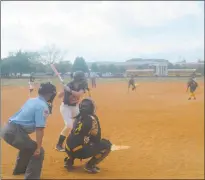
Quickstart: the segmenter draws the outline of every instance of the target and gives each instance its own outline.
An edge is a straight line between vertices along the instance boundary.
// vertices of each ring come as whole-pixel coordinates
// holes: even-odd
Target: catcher
[[[73,126],[73,118],[79,113],[78,104],[86,91],[88,89],[88,85],[87,80],[84,73],[82,71],[78,71],[73,74],[73,80],[65,86],[63,91],[59,93],[59,98],[63,98],[63,101],[60,107],[60,111],[62,116],[64,120],[64,127],[61,132],[57,143],[56,146],[56,150],[62,152],[66,150],[63,148],[63,144],[66,138],[66,137],[70,132]]]
[[[134,77],[134,75],[131,75],[131,78],[129,79],[128,86],[128,93],[131,86],[132,90],[132,91],[136,91],[136,87]]]
[[[56,95],[56,87],[50,83],[40,84],[40,87],[38,91],[39,97],[33,98],[28,100],[19,111],[9,118],[9,121],[3,129],[1,133],[2,138],[10,145],[19,150],[17,158],[15,167],[12,175],[17,175],[24,174],[26,179],[40,179],[41,172],[44,159],[44,150],[42,144],[44,134],[44,130],[46,125],[46,120],[49,115],[52,111],[52,103]],[[36,141],[32,140],[28,135],[36,131]]]
[[[68,156],[64,160],[64,167],[70,170],[73,168],[75,158],[76,159],[86,159],[91,157],[91,158],[86,164],[84,168],[87,172],[92,173],[96,173],[100,172],[100,168],[95,165],[99,164],[102,161],[108,156],[111,151],[111,147],[112,145],[109,140],[103,139],[101,139],[101,130],[98,118],[96,114],[95,113],[95,106],[94,102],[90,99],[88,98],[84,98],[79,105],[79,109],[80,113],[75,118],[74,125],[72,130],[66,141],[66,149],[65,149]]]
[[[195,101],[196,99],[195,92],[198,86],[198,82],[197,84],[195,77],[191,77],[187,84],[187,88],[186,92],[188,92],[189,89],[190,91],[190,98],[189,96],[188,100],[191,100],[192,96],[193,97]]]

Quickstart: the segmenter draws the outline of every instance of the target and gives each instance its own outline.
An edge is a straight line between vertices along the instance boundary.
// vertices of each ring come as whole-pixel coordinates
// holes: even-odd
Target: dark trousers
[[[24,131],[20,125],[12,123],[8,123],[3,129],[1,135],[4,140],[10,145],[14,147],[19,150],[16,161],[16,164],[13,173],[14,175],[21,174],[25,174],[25,179],[40,179],[41,171],[43,163],[44,157],[44,150],[42,147],[41,151],[40,156],[36,157],[32,155],[36,151],[37,146],[36,142],[31,139],[28,134]]]
[[[105,150],[109,150],[110,149],[110,145],[109,145],[103,141],[101,140],[100,142],[92,145],[85,145],[80,149],[74,152],[70,151],[69,152],[66,148],[66,153],[67,153],[69,157],[71,157],[75,159],[85,159],[96,156],[98,154]]]
[[[128,87],[129,90],[131,86],[132,90],[136,90],[136,88],[135,84],[131,83],[131,85],[129,82]]]

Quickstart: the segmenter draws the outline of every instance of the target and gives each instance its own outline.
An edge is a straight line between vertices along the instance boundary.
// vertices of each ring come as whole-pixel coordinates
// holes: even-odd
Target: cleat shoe
[[[98,172],[99,173],[100,172],[100,168],[96,166],[94,166]]]
[[[98,166],[92,165],[94,166],[89,166],[87,163],[86,166],[85,165],[84,170],[90,173],[91,173],[95,174],[100,172],[100,168],[96,167]]]
[[[73,168],[74,160],[73,159],[69,159],[67,156],[64,160],[64,168],[66,168],[68,170],[72,170]]]
[[[56,145],[56,148],[55,149],[60,152],[65,152],[65,149],[60,145]]]

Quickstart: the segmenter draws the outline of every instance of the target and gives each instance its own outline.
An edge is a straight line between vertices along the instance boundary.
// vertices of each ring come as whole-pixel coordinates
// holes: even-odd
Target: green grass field
[[[150,77],[152,78],[146,77],[140,77],[135,79],[137,83],[144,82],[174,82],[178,81],[185,82],[185,83],[188,81],[188,77],[178,77],[180,78],[174,77]],[[1,79],[1,86],[28,86],[28,79]],[[98,80],[97,78],[97,83],[108,83],[121,82],[127,82],[128,80],[128,78],[99,78]],[[58,78],[54,78],[52,77],[50,78],[40,78],[35,80],[36,83],[39,83],[51,81],[54,84],[58,84],[59,82]],[[199,77],[198,76],[197,81],[204,81],[204,77]],[[65,78],[65,82],[68,82],[72,79],[68,78]]]

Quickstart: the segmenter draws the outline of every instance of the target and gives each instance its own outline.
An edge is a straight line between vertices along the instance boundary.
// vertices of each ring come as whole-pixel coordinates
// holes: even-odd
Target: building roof
[[[173,64],[177,65],[204,65],[204,61],[200,61],[196,62],[177,62]]]
[[[141,59],[138,58],[134,59],[128,60],[124,62],[87,62],[88,66],[91,66],[92,63],[96,63],[98,65],[109,65],[113,64],[117,66],[127,66],[138,65],[153,64],[163,64],[167,65],[169,62],[168,60],[160,59]]]
[[[167,63],[170,61],[163,59],[148,59],[136,58],[132,58],[132,59],[125,61],[128,62],[141,62],[145,61],[146,63],[146,61],[151,62],[156,62],[161,63],[159,62]]]

